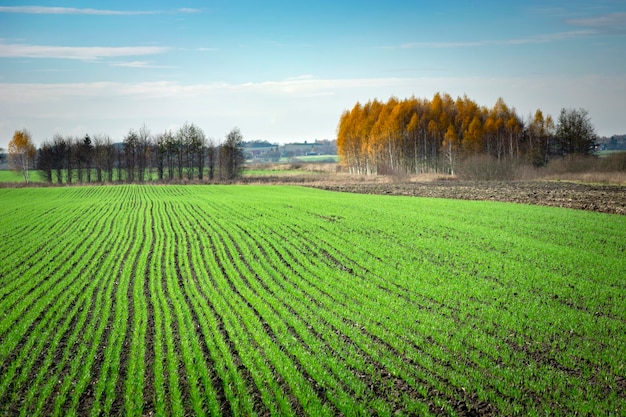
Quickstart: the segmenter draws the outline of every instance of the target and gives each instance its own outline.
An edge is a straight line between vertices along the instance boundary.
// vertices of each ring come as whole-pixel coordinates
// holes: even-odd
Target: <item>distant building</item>
[[[281,146],[281,152],[282,156],[287,157],[291,157],[304,156],[313,154],[316,155],[320,154],[321,149],[322,145],[318,143],[307,143],[306,141],[303,143],[292,143]]]
[[[278,161],[280,158],[279,144],[272,144],[266,141],[251,141],[244,143],[244,156],[246,160]]]
[[[336,141],[332,140],[315,140],[315,142],[296,142],[279,145],[270,143],[267,141],[257,141],[244,142],[244,154],[247,160],[256,161],[278,161],[281,157],[290,158],[295,158],[303,156],[320,155],[337,155]]]

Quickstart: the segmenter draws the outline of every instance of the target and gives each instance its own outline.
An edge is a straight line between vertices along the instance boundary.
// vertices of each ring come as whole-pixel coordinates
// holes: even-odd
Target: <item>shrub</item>
[[[600,158],[602,162],[603,168],[606,171],[615,171],[626,172],[626,152],[621,152],[612,154],[604,158]]]
[[[473,155],[463,159],[459,165],[456,171],[458,178],[468,180],[494,181],[495,180],[510,180],[514,178],[515,170],[517,164],[513,161],[509,159],[497,159],[491,156],[483,154]]]

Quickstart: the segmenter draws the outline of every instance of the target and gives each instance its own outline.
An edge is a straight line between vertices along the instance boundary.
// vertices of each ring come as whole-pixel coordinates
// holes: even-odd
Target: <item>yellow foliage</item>
[[[31,136],[27,130],[23,129],[14,133],[13,137],[8,146],[9,158],[9,164],[11,168],[16,171],[21,171],[24,176],[25,182],[29,183],[29,170],[33,164],[36,153],[36,149],[31,140]]]
[[[411,98],[402,100],[392,97],[386,102],[374,100],[364,105],[358,103],[350,110],[341,114],[337,139],[338,150],[342,158],[351,159],[346,163],[356,172],[378,172],[382,169],[394,171],[398,169],[417,172],[426,172],[431,169],[438,169],[437,160],[443,154],[452,167],[457,153],[462,150],[464,155],[487,152],[500,157],[506,152],[514,156],[520,152],[523,124],[517,116],[514,108],[510,107],[500,97],[491,109],[480,106],[466,96],[453,100],[450,95],[436,93],[431,100]]]

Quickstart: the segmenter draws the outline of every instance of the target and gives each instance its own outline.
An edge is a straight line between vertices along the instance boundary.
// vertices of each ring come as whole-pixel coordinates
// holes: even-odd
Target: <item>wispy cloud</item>
[[[240,126],[246,136],[282,141],[322,138],[332,138],[341,112],[358,100],[362,102],[375,98],[385,100],[392,95],[403,97],[412,93],[419,97],[431,98],[436,92],[447,92],[453,97],[467,95],[481,104],[490,105],[501,97],[514,104],[522,116],[541,108],[547,114],[557,115],[563,105],[589,108],[601,136],[619,133],[623,127],[621,103],[626,92],[626,82],[622,75],[573,77],[555,75],[534,78],[514,77],[495,78],[487,77],[434,77],[282,80],[252,83],[212,83],[184,84],[170,81],[130,83],[112,82],[77,83],[0,83],[0,146],[6,147],[1,138],[10,138],[15,129],[27,126],[38,142],[56,133],[82,135],[88,132],[103,132],[114,138],[122,138],[130,127],[146,123],[153,132],[162,131],[172,125],[180,125],[187,120],[205,128],[210,136],[227,132],[234,126]],[[551,94],[541,98],[540,92],[549,90]]]
[[[180,8],[179,7],[178,12],[183,13],[201,13],[202,11],[201,9],[193,8]]]
[[[204,98],[216,95],[242,94],[268,95],[286,97],[311,97],[332,95],[341,90],[351,89],[401,86],[406,84],[409,79],[399,78],[328,79],[319,79],[307,76],[290,78],[283,80],[240,83],[225,83],[221,82],[193,84],[185,84],[169,81],[144,82],[134,83],[109,82],[73,83],[50,84],[46,83],[4,84],[0,83],[0,104],[6,97],[10,97],[21,102],[27,102],[36,97],[40,100],[49,101],[55,101],[68,97],[76,96],[83,97],[124,97],[136,99],[149,99],[169,97]],[[140,67],[141,63],[135,63]]]
[[[32,14],[55,14],[59,15],[63,14],[86,15],[135,15],[156,14],[162,12],[156,11],[134,11],[114,10],[83,8],[56,7],[34,6],[0,6],[0,13]]]
[[[595,17],[576,19],[569,19],[565,22],[571,25],[582,27],[594,28],[601,32],[608,33],[626,33],[626,13],[622,12],[613,13]]]
[[[386,49],[433,48],[456,48],[473,47],[496,46],[516,45],[539,44],[561,41],[587,36],[594,34],[595,32],[591,30],[579,30],[575,31],[561,32],[548,34],[544,34],[522,38],[511,39],[467,41],[433,42],[416,42],[406,43],[396,46],[387,46]]]
[[[103,9],[83,8],[61,7],[33,6],[0,6],[0,13],[31,14],[75,15],[144,15],[170,13],[172,12],[160,10],[117,10]],[[181,13],[201,13],[202,9],[192,8],[180,8],[175,11]]]
[[[131,61],[129,62],[120,62],[112,63],[111,66],[116,67],[136,68],[141,69],[143,68],[148,69],[166,69],[177,68],[173,66],[154,65],[150,62],[146,61]]]
[[[151,55],[167,52],[170,48],[166,47],[145,46],[107,47],[80,47],[58,46],[29,45],[19,44],[8,44],[0,43],[0,58],[45,58],[68,59],[88,61],[93,61],[104,58],[134,56]]]

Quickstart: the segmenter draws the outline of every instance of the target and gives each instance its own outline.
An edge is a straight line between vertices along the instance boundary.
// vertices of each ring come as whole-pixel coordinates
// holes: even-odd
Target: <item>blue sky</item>
[[[413,96],[431,98],[436,91],[468,97],[490,108],[500,96],[524,118],[538,108],[556,117],[561,108],[587,108],[599,135],[626,133],[626,2],[622,1],[423,1],[192,1],[181,2],[147,1],[0,2],[0,146],[5,148],[15,129],[29,128],[36,144],[58,133],[65,135],[106,134],[115,140],[145,124],[154,134],[181,126],[186,121],[197,124],[210,137],[221,140],[231,128],[238,125],[247,140],[258,139],[280,142],[334,138],[340,114],[358,101]]]

